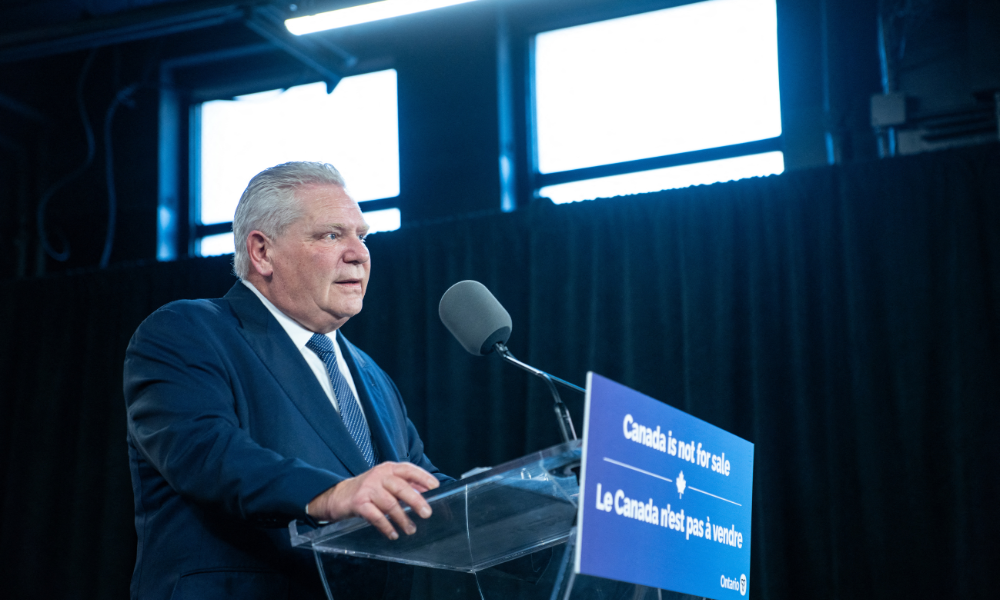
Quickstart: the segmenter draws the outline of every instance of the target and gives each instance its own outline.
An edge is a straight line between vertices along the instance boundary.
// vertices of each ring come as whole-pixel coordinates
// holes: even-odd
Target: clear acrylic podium
[[[629,598],[637,600],[668,597],[668,593],[641,586],[574,574],[573,564],[581,453],[581,441],[575,440],[543,450],[443,486],[424,495],[433,509],[433,515],[427,520],[414,518],[418,531],[391,542],[361,518],[353,518],[303,533],[294,521],[290,526],[292,546],[312,550],[316,556],[319,573],[331,599],[321,554],[342,554],[474,574],[478,593],[472,597],[566,600]],[[524,564],[533,564],[541,574],[529,582],[510,567],[517,558]],[[481,572],[505,571],[512,576],[480,576]],[[552,552],[529,556],[551,548]]]

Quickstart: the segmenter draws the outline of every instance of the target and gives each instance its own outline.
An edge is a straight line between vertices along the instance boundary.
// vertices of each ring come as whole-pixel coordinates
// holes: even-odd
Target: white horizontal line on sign
[[[667,482],[672,482],[673,480],[662,476],[639,468],[604,456],[604,461],[638,472],[663,480]],[[694,487],[687,485],[686,489],[707,495],[741,507],[743,506],[736,502]]]
[[[644,470],[609,458],[605,456],[604,461],[624,467],[647,475],[663,480],[667,482],[672,482],[673,480]]]
[[[687,486],[687,490],[695,491],[733,504],[737,506],[743,506],[740,504],[735,502],[708,492],[699,489],[691,486]]]

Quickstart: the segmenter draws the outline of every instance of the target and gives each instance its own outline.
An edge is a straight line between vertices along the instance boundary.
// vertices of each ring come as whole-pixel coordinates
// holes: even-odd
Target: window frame
[[[325,80],[322,75],[286,59],[284,54],[272,44],[264,42],[188,54],[163,60],[160,65],[160,83],[158,159],[158,197],[156,255],[159,262],[188,257],[200,257],[200,243],[204,237],[232,232],[232,221],[208,224],[200,223],[200,179],[201,175],[200,142],[201,106],[206,102],[271,90],[315,83],[325,81],[330,92],[337,83]],[[275,57],[288,63],[281,67],[268,70],[246,69],[245,73],[221,82],[212,77],[197,77],[197,71],[206,67],[219,68],[228,61],[265,58],[273,61]],[[343,78],[397,68],[393,59],[380,59],[360,63],[342,74]],[[363,212],[391,209],[402,210],[402,193],[394,197],[364,201],[361,205]],[[294,76],[296,69],[287,65],[299,66],[299,74]]]
[[[541,33],[699,3],[706,0],[639,1],[624,8],[600,8],[571,15],[555,15],[536,20],[521,30],[523,54],[521,60],[524,70],[524,88],[526,99],[520,120],[524,135],[521,180],[525,182],[520,189],[521,195],[534,201],[542,199],[541,189],[549,186],[699,163],[785,150],[784,125],[781,134],[775,137],[717,147],[657,156],[548,173],[543,173],[539,170],[537,128],[535,61],[536,56],[535,39]],[[779,85],[779,103],[781,90]]]

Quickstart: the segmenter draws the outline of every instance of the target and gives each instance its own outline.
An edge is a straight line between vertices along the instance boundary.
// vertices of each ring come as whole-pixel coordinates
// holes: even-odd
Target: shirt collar
[[[260,292],[256,287],[246,280],[240,281],[255,294],[283,328],[296,346],[302,350],[315,333],[305,328],[296,321],[288,316],[279,309]],[[337,351],[338,359],[340,354],[336,339],[336,331],[325,334],[333,343],[334,347]]]

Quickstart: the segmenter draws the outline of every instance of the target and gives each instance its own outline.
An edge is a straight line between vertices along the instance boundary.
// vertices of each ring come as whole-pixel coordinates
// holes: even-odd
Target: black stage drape
[[[449,473],[495,464],[559,442],[546,386],[493,358],[472,358],[452,339],[437,318],[437,302],[449,284],[475,278],[490,288],[513,316],[512,353],[527,362],[582,385],[587,369],[605,375],[744,437],[756,445],[751,596],[761,598],[991,597],[1000,536],[997,426],[1000,408],[1000,148],[994,145],[560,207],[541,202],[515,213],[456,220],[372,236],[373,269],[364,311],[344,328],[349,338],[372,355],[398,383],[433,460]],[[0,296],[0,459],[2,483],[0,587],[12,598],[125,598],[135,550],[121,385],[123,351],[133,330],[150,311],[172,299],[222,295],[233,282],[226,257],[127,267],[5,284]],[[474,583],[451,579],[449,594],[430,590],[433,578],[417,577],[416,595],[438,597],[466,592],[478,598]],[[567,391],[564,396],[580,427],[583,399]]]

